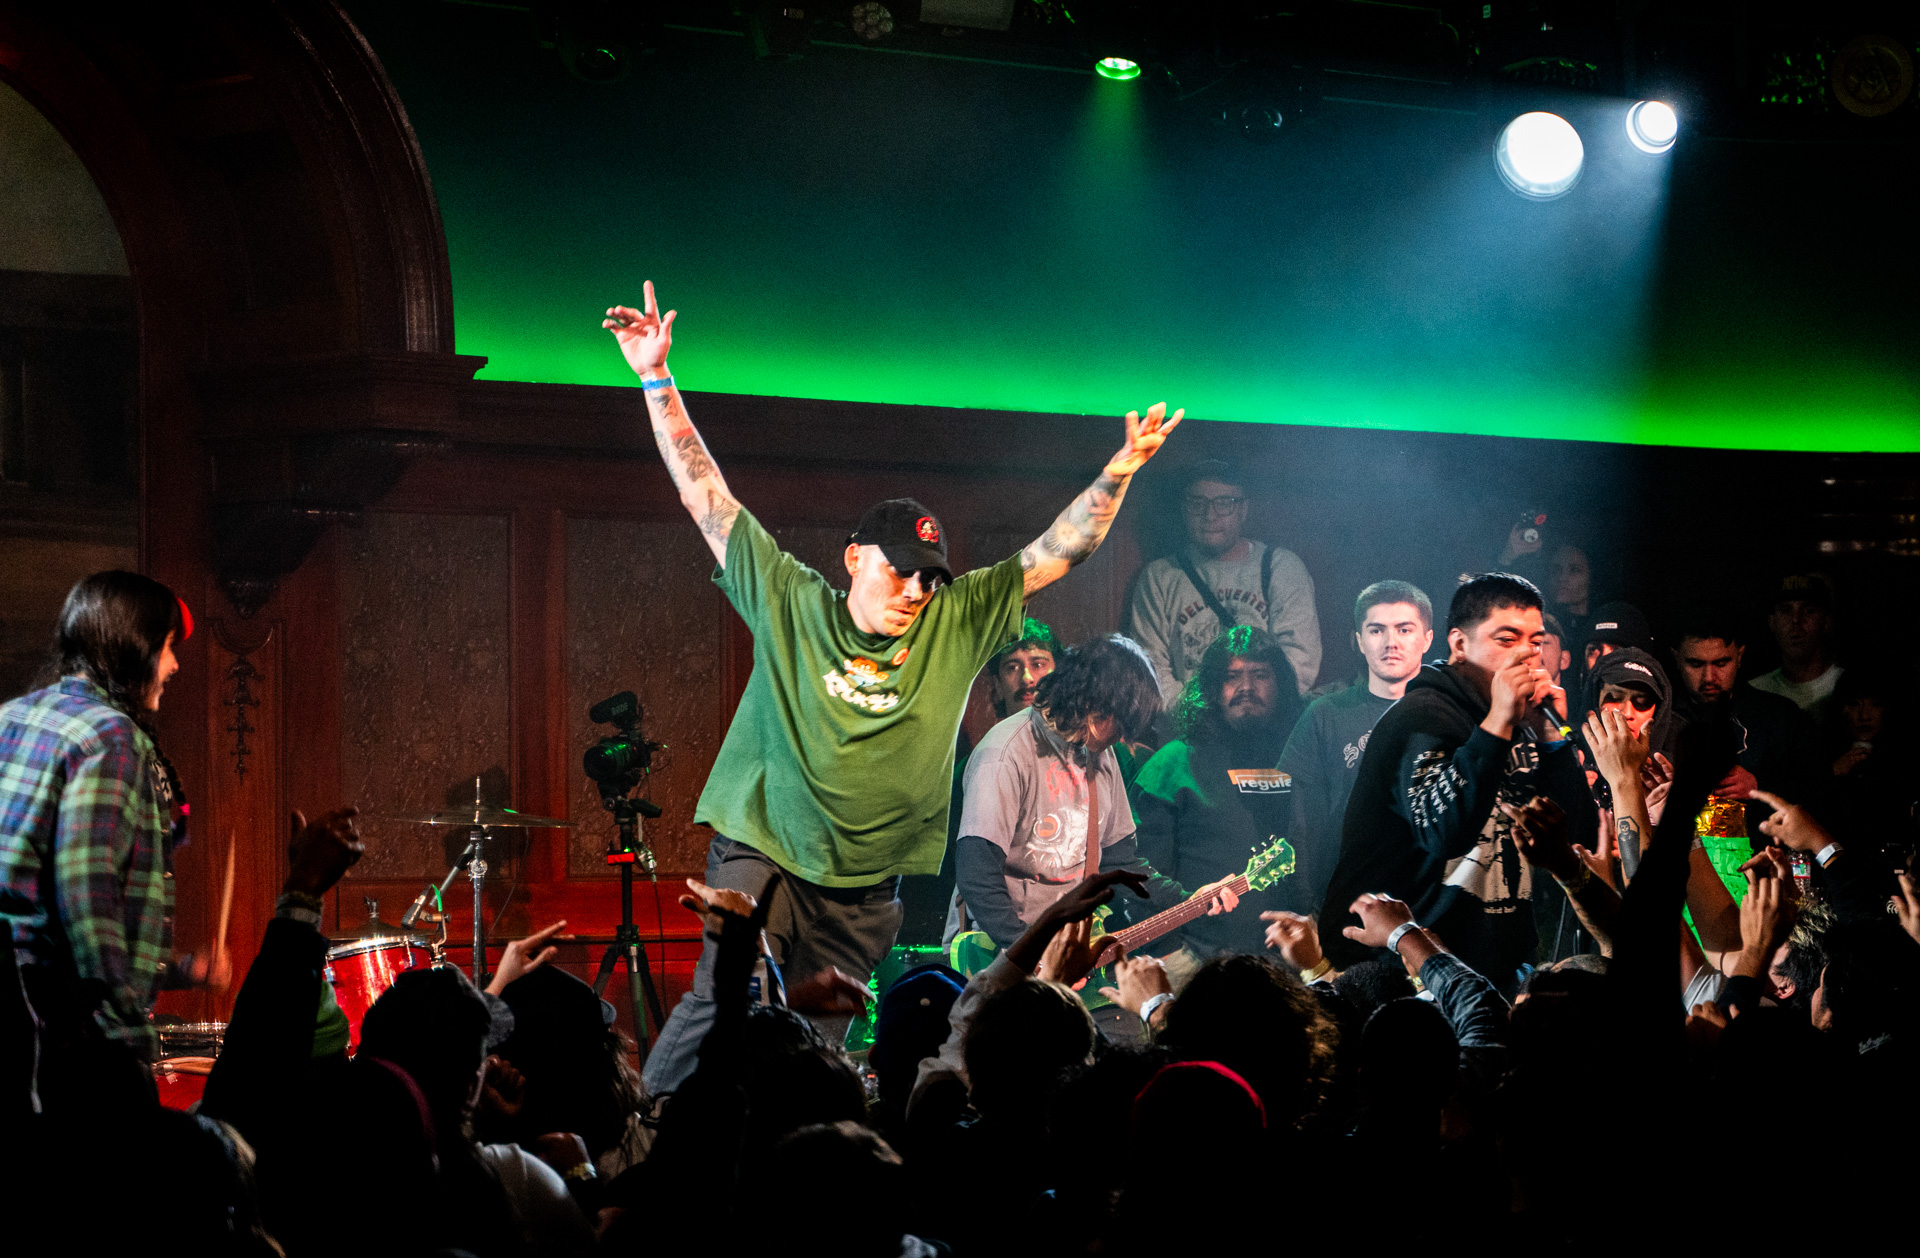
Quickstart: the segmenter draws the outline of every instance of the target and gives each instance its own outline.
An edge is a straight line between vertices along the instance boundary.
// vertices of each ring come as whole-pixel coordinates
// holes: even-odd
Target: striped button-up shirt
[[[156,1045],[148,1014],[170,958],[173,891],[169,869],[172,795],[165,768],[151,739],[127,714],[111,706],[103,689],[79,676],[67,676],[60,683],[0,705],[0,921],[9,926],[21,967],[44,966],[56,986],[76,983],[104,1032],[151,1059]]]

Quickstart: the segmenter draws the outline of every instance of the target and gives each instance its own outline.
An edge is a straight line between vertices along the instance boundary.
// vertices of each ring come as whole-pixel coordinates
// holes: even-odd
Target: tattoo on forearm
[[[673,447],[681,461],[688,482],[696,482],[714,475],[716,470],[698,434],[690,430],[685,433],[674,437],[672,441]]]
[[[725,540],[740,509],[739,505],[729,498],[712,489],[707,489],[707,508],[697,522],[702,532],[715,540]]]
[[[1632,817],[1620,816],[1616,822],[1617,842],[1623,869],[1629,878],[1637,869],[1641,853],[1641,834],[1638,826]]]

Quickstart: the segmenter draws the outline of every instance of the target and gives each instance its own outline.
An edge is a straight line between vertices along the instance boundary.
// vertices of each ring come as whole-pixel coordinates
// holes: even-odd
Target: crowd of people
[[[853,1255],[1143,1254],[1309,1244],[1610,1249],[1654,1226],[1765,1248],[1832,1243],[1851,1225],[1903,1222],[1904,1102],[1920,1043],[1920,892],[1908,870],[1913,786],[1899,770],[1900,695],[1834,662],[1832,587],[1815,575],[1787,577],[1771,612],[1781,669],[1743,681],[1742,631],[1722,609],[1675,610],[1657,632],[1635,607],[1589,602],[1587,557],[1562,550],[1536,584],[1519,528],[1496,571],[1467,575],[1445,601],[1389,576],[1357,592],[1352,626],[1364,676],[1327,682],[1311,583],[1296,555],[1241,537],[1248,490],[1225,464],[1197,464],[1185,478],[1189,549],[1143,573],[1128,630],[1065,646],[1023,603],[1092,552],[1180,415],[1129,414],[1124,444],[1093,484],[1018,556],[955,579],[938,518],[909,498],[870,508],[846,544],[847,593],[786,555],[731,492],[689,419],[666,364],[672,326],[648,286],[644,308],[610,308],[605,323],[640,378],[663,458],[755,640],[755,667],[697,815],[715,831],[706,872],[680,899],[704,926],[694,983],[650,1047],[626,1042],[591,987],[553,964],[552,928],[511,944],[484,992],[450,966],[404,972],[352,1028],[327,983],[322,899],[364,852],[351,808],[291,821],[285,882],[193,1112],[157,1103],[151,1003],[162,986],[228,982],[225,957],[173,955],[171,861],[189,810],[152,727],[192,614],[164,585],[121,571],[87,577],[67,599],[49,684],[0,710],[0,1034],[12,1234],[68,1249],[312,1255],[842,1252]],[[843,1046],[900,924],[900,880],[937,874],[951,850],[950,962],[914,967],[879,995],[863,1062]],[[955,736],[971,685],[983,675],[1000,720],[956,761]]]

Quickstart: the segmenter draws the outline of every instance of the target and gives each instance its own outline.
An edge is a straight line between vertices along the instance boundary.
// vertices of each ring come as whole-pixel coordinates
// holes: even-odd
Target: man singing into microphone
[[[1182,417],[1160,405],[1126,418],[1126,442],[1095,481],[1018,555],[954,579],[948,567],[945,532],[933,514],[911,498],[884,501],[866,510],[843,553],[852,588],[843,594],[785,552],[735,498],[691,422],[667,366],[674,311],[660,315],[648,281],[644,309],[611,308],[605,322],[642,384],[656,442],[679,494],[720,565],[713,578],[754,633],[754,668],[695,814],[714,829],[703,895],[722,888],[745,892],[768,904],[767,933],[776,962],[802,982],[832,966],[863,982],[894,942],[901,921],[900,876],[937,873],[944,853],[955,737],[973,680],[995,651],[1021,634],[1023,602],[1093,553],[1109,531],[1130,481]],[[690,1074],[713,1013],[711,977],[715,948],[704,947],[690,992],[674,1009],[647,1064],[644,1081],[651,1095],[672,1091]],[[846,1018],[819,1020],[829,1038],[845,1034]]]
[[[1532,873],[1512,838],[1512,822],[1496,803],[1520,804],[1537,795],[1551,796],[1568,814],[1570,840],[1592,847],[1596,815],[1571,739],[1561,733],[1567,699],[1539,666],[1544,633],[1541,595],[1529,581],[1494,572],[1471,578],[1456,590],[1448,613],[1448,662],[1423,668],[1408,684],[1405,695],[1373,728],[1346,810],[1339,861],[1326,897],[1326,920],[1336,926],[1358,921],[1347,909],[1362,894],[1384,892],[1411,904],[1418,924],[1435,932],[1460,959],[1510,993],[1518,982],[1517,967],[1535,960],[1540,948]],[[1365,958],[1368,949],[1322,925],[1328,956],[1342,966]],[[1560,720],[1551,721],[1539,705],[1547,704]]]

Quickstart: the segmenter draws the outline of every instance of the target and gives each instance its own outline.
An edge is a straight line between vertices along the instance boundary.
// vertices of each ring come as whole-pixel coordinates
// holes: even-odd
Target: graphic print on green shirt
[[[937,874],[946,843],[955,738],[974,678],[999,647],[1016,638],[1021,627],[1024,575],[1017,554],[988,568],[970,571],[936,593],[904,634],[897,638],[859,631],[846,606],[846,595],[787,553],[744,508],[731,529],[725,565],[713,577],[754,635],[754,669],[699,802],[695,819],[767,855],[784,869],[810,882],[829,887],[869,886],[895,874]]]

